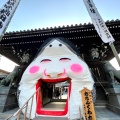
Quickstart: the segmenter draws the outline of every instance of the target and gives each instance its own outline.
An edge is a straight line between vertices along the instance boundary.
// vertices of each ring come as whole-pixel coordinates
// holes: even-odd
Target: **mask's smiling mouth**
[[[52,79],[40,79],[36,85],[36,91],[40,86],[40,91],[36,93],[36,99],[37,103],[36,101],[36,106],[37,110],[36,108],[36,113],[40,115],[53,116],[63,116],[67,115],[68,111],[68,102],[70,95],[71,85],[71,81],[70,84],[69,89],[68,92],[69,90],[68,94],[65,106],[63,110],[58,110],[60,109],[56,110],[50,109],[52,110],[48,109],[50,110],[43,109],[43,105],[42,102],[43,104],[42,98],[42,94],[41,90],[42,84],[43,82],[50,83],[54,83],[63,82],[68,80],[71,78],[66,77],[66,78]]]

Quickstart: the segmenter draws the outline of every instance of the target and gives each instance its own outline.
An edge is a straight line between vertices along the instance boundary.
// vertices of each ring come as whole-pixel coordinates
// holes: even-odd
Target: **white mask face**
[[[73,119],[79,118],[79,107],[82,106],[82,102],[80,92],[84,87],[86,87],[91,90],[92,90],[93,86],[94,83],[87,65],[81,58],[77,56],[70,46],[63,42],[59,39],[56,38],[56,39],[51,40],[51,42],[45,46],[42,50],[29,66],[28,66],[23,75],[20,84],[20,88],[19,88],[21,91],[19,100],[20,108],[24,102],[36,91],[36,83],[38,87],[39,86],[41,85],[37,83],[40,83],[41,81],[48,82],[58,82],[66,80],[71,79],[71,90],[70,97],[67,104],[70,105],[64,111],[66,112],[62,113],[62,111],[59,115],[59,112],[57,112],[49,111],[49,114],[48,115],[46,110],[46,114],[41,114],[41,109],[39,105],[36,105],[34,102],[34,109],[32,113],[34,113],[37,106],[37,114],[40,115],[56,116],[56,115],[62,116],[67,116],[69,112],[69,116]],[[73,109],[74,107],[74,112],[72,111],[71,113],[71,109]],[[68,109],[69,107],[69,111],[68,113]],[[35,101],[36,97],[34,100]],[[75,101],[75,105],[74,103]],[[75,117],[74,115],[75,113]]]

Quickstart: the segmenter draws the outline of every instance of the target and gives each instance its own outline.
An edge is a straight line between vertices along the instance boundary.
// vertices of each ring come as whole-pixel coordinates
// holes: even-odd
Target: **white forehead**
[[[61,55],[59,56],[70,55],[76,55],[68,48],[69,47],[62,42],[58,40],[60,39],[53,39],[53,41],[48,44],[44,47],[44,49],[40,55],[41,56],[56,56]]]

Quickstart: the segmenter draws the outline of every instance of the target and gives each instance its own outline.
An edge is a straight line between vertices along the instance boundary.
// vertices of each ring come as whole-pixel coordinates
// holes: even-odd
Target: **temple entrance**
[[[68,93],[69,83],[65,82],[62,82],[54,84],[53,89],[53,98],[51,99],[54,99],[66,100],[67,98]],[[58,101],[59,101],[60,100],[58,100]]]
[[[42,94],[43,98],[42,102],[43,100],[43,108],[41,109],[48,110],[64,110],[67,103],[67,99],[68,95],[69,87],[70,84],[66,81],[65,82],[55,83],[43,83],[47,85],[47,88],[45,89],[43,89]],[[45,93],[46,90],[46,95]]]

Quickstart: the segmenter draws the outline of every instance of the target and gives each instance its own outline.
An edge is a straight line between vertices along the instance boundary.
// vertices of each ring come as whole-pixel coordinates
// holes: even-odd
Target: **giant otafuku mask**
[[[84,61],[80,56],[80,54],[76,47],[71,42],[64,38],[50,38],[45,41],[45,42],[41,47],[35,58],[27,68],[23,74],[20,84],[19,90],[21,91],[19,97],[19,106],[22,107],[22,106],[37,89],[37,88],[41,87],[41,85],[42,81],[47,82],[61,82],[70,79],[71,81],[71,87],[70,94],[66,103],[65,109],[61,111],[59,110],[54,111],[50,110],[43,110],[41,105],[41,101],[37,102],[36,97],[39,95],[35,94],[37,95],[34,98],[32,114],[31,118],[34,118],[35,112],[36,112],[38,116],[51,116],[64,117],[68,117],[71,119],[69,120],[81,118],[80,117],[80,109],[82,113],[83,111],[83,107],[82,100],[80,92],[85,87],[90,90],[92,90],[94,82],[88,67],[86,63]],[[29,101],[27,114],[29,114],[30,108],[30,103]]]

